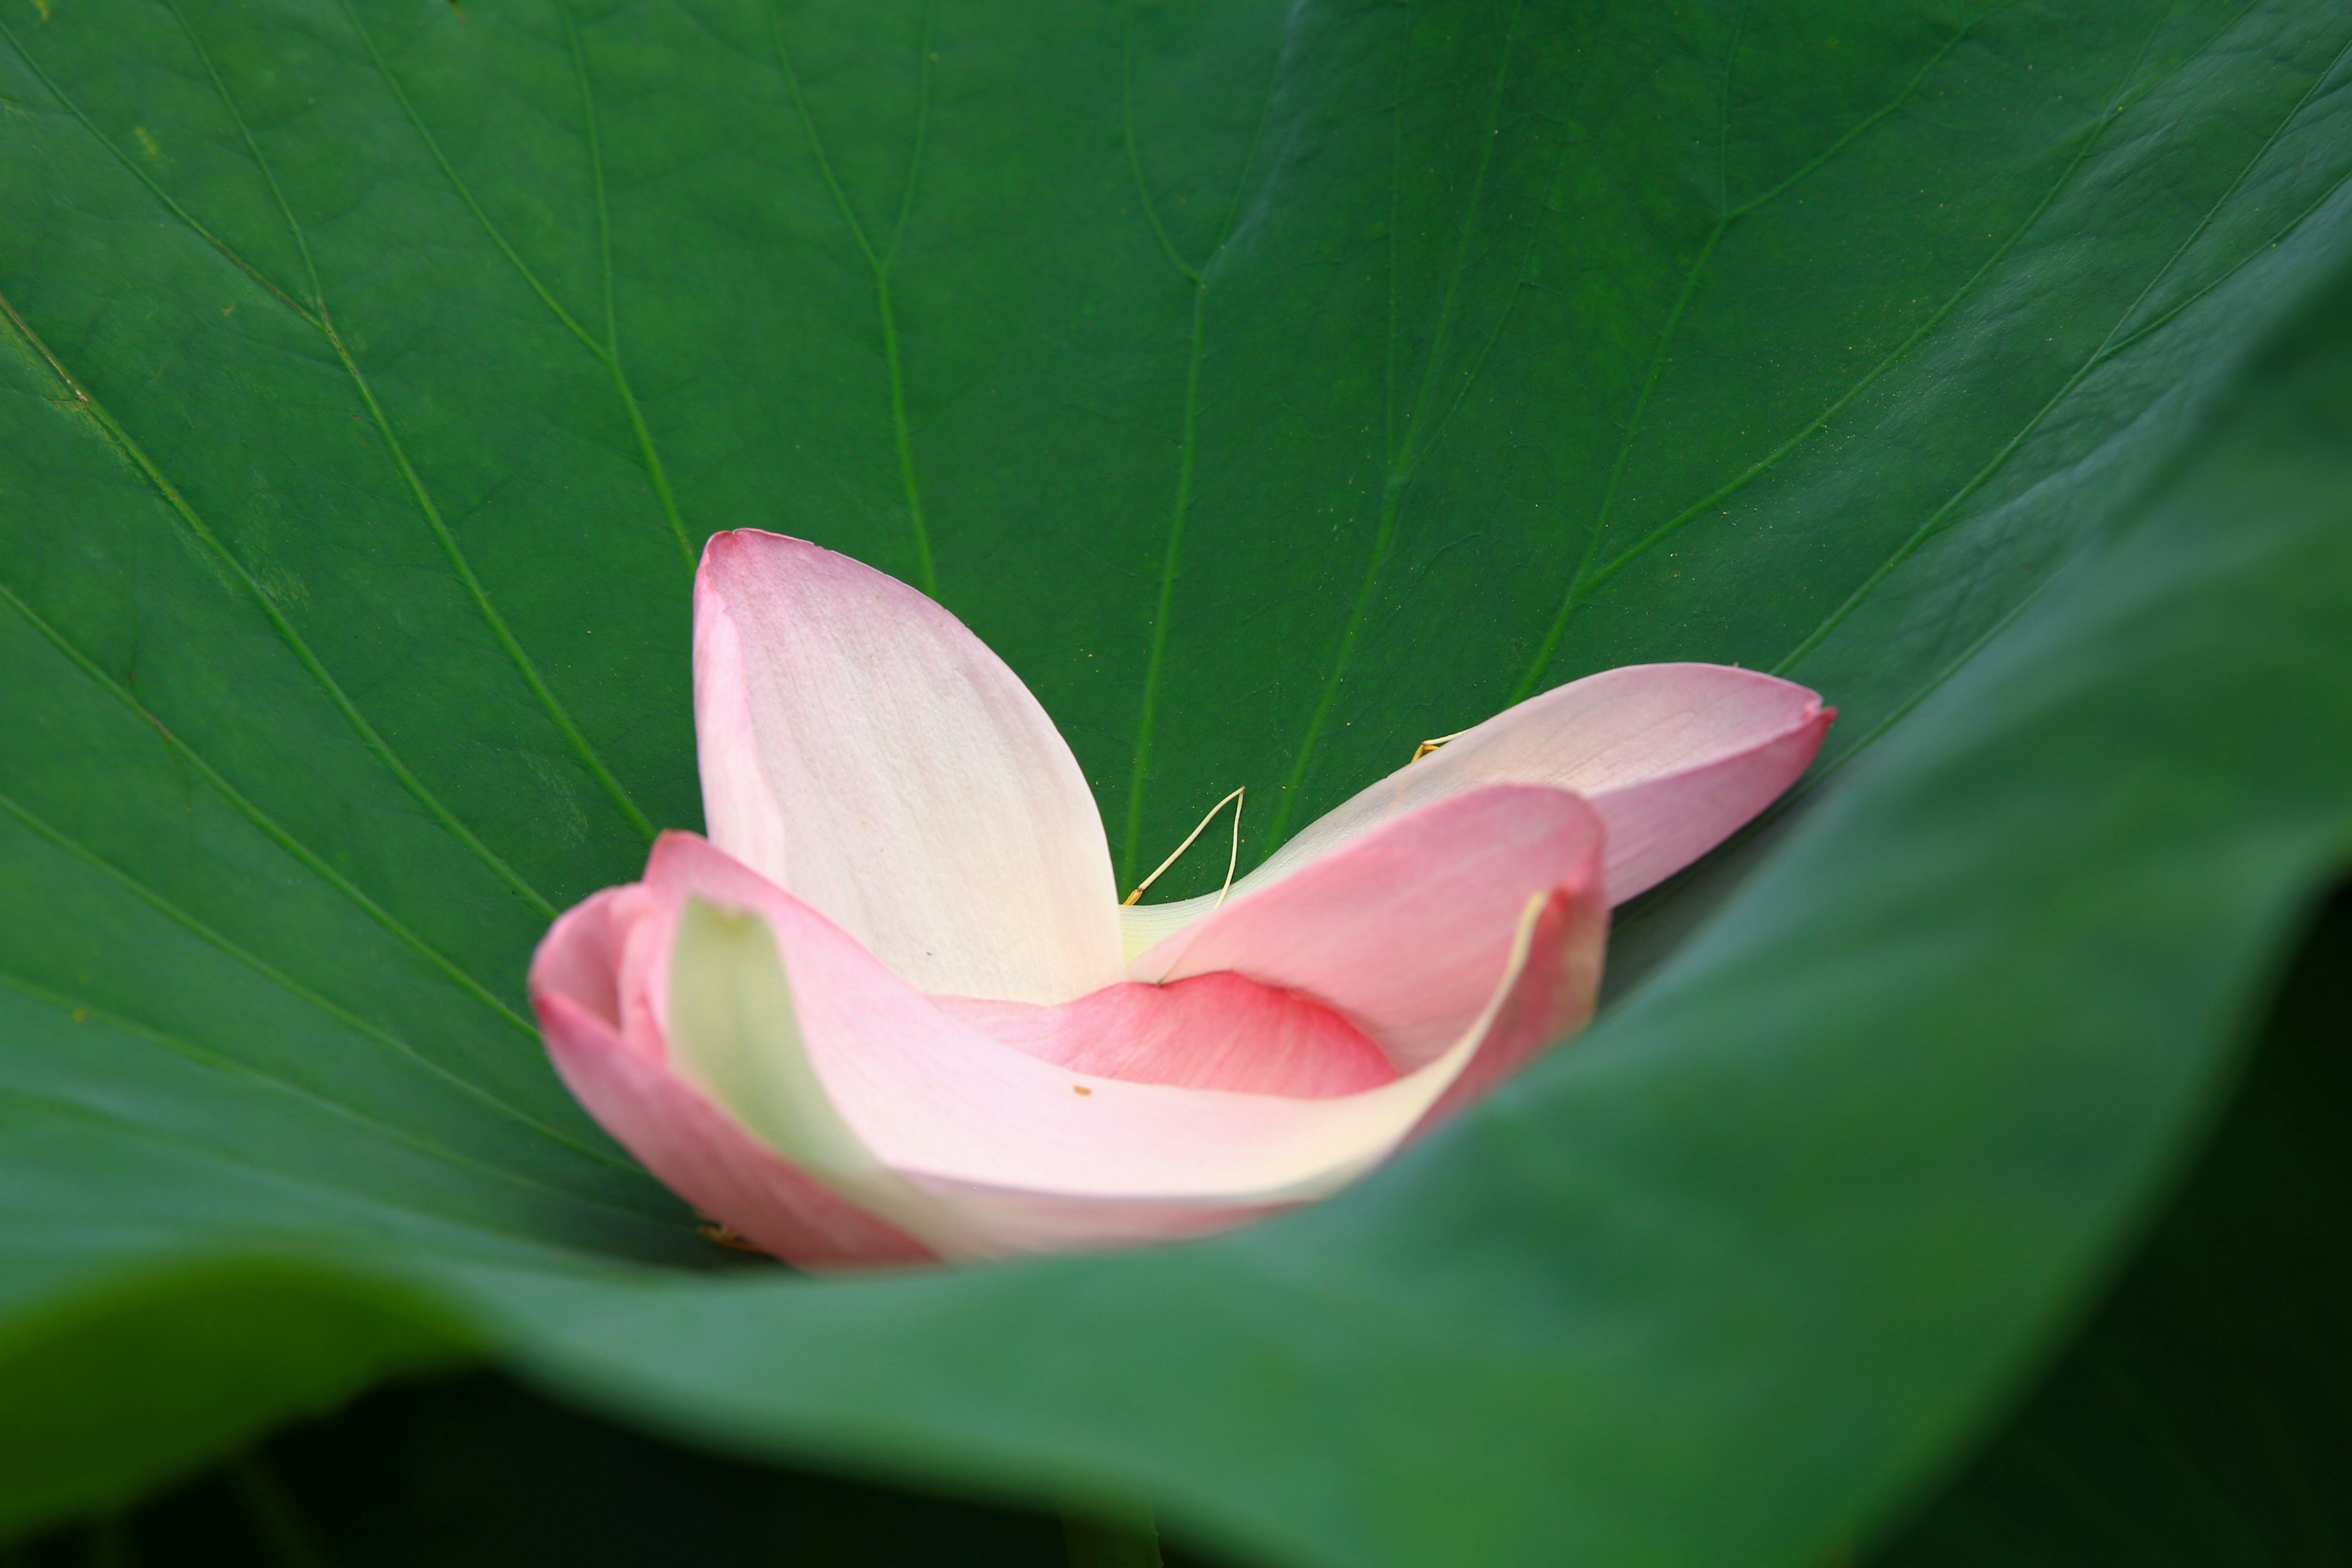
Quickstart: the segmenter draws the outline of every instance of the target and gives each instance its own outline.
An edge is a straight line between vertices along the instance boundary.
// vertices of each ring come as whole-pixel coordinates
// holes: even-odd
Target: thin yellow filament
[[[1241,786],[1216,804],[1170,856],[1123,900],[1123,906],[1134,906],[1146,890],[1183,855],[1227,804],[1234,804],[1234,824],[1227,876],[1213,908],[1220,907],[1230,890],[1237,866],[1239,833],[1245,786]]]
[[[1469,731],[1465,731],[1423,741],[1418,746],[1410,761],[1415,762]]]

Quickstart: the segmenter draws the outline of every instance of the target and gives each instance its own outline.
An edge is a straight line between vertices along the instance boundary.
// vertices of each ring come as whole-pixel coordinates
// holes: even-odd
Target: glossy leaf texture
[[[2343,503],[2352,20],[2328,4],[914,5],[709,0],[0,0],[0,1530],[115,1499],[394,1366],[483,1354],[602,1407],[709,1442],[1043,1496],[1062,1479],[1150,1493],[1170,1516],[1248,1552],[1318,1563],[1805,1561],[1920,1488],[2108,1258],[2190,1132],[2352,814],[2352,551]],[[697,823],[686,657],[690,559],[708,531],[750,524],[806,535],[925,586],[1009,658],[1073,741],[1129,876],[1241,783],[1258,853],[1438,735],[1563,679],[1648,658],[1734,661],[1807,681],[1844,712],[1799,807],[1626,914],[1618,1001],[1591,1036],[1357,1192],[1257,1232],[1175,1251],[845,1286],[732,1268],[562,1095],[520,1013],[521,964],[552,910],[636,870],[652,828]]]

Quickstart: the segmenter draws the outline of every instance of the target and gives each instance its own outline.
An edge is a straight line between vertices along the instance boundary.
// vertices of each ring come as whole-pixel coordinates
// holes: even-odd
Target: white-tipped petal
[[[710,539],[696,585],[696,731],[711,840],[833,919],[919,990],[1040,1003],[1066,1001],[1122,977],[1116,890],[1098,812],[1073,755],[1041,707],[1009,668],[950,615],[918,591],[845,557],[781,535],[740,530]]]

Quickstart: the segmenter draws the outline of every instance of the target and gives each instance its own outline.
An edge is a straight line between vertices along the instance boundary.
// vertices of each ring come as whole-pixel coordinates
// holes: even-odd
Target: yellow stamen
[[[1180,858],[1226,805],[1235,804],[1232,841],[1227,876],[1215,907],[1220,907],[1230,889],[1237,865],[1239,834],[1242,814],[1242,802],[1246,786],[1237,788],[1216,805],[1165,860],[1122,900],[1123,907],[1136,905],[1145,890]]]
[[[1416,762],[1452,741],[1469,731],[1465,731],[1423,741],[1418,746],[1410,761]]]

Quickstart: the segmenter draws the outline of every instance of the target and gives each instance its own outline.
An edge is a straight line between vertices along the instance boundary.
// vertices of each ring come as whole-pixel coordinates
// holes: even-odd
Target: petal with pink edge
[[[603,892],[562,918],[542,942],[532,965],[530,993],[553,1064],[572,1092],[604,1127],[674,1191],[764,1249],[805,1268],[832,1268],[919,1262],[935,1255],[904,1233],[850,1205],[746,1131],[733,1117],[670,1069],[659,1047],[631,1043],[621,1031],[621,951],[652,903],[633,885]]]
[[[1542,784],[1572,791],[1591,802],[1605,826],[1604,880],[1612,904],[1652,887],[1717,845],[1780,795],[1809,765],[1835,714],[1811,690],[1758,672],[1704,663],[1626,666],[1574,681],[1511,707],[1357,795],[1297,834],[1232,889],[1231,899],[1279,880],[1388,820],[1463,791],[1495,784]],[[1209,911],[1215,900],[1204,898],[1123,910],[1123,948],[1131,958]]]
[[[1479,1010],[1448,1048],[1419,1069],[1366,1092],[1315,1100],[1142,1084],[1073,1071],[988,1039],[911,989],[819,913],[682,835],[657,847],[647,886],[676,915],[665,1027],[679,1074],[709,1083],[738,1120],[836,1194],[949,1258],[1128,1244],[1199,1232],[1329,1193],[1376,1163],[1444,1104],[1485,1051],[1516,1061],[1589,1014],[1601,925],[1597,884],[1528,896]]]
[[[698,747],[711,839],[826,915],[919,990],[1043,1003],[1065,1001],[1120,979],[1117,892],[1097,806],[1074,757],[1042,708],[1013,672],[951,615],[915,589],[845,557],[801,541],[745,529],[711,537],[696,584],[695,674]]]
[[[1363,1029],[1401,1073],[1417,1069],[1446,1052],[1489,1003],[1529,895],[1564,888],[1599,907],[1604,831],[1593,807],[1568,792],[1543,786],[1490,785],[1445,797],[1375,826],[1286,877],[1244,891],[1133,961],[1129,971],[1138,980],[1167,983],[1226,971],[1322,1001]],[[1601,942],[1594,940],[1591,958],[1597,967]]]

